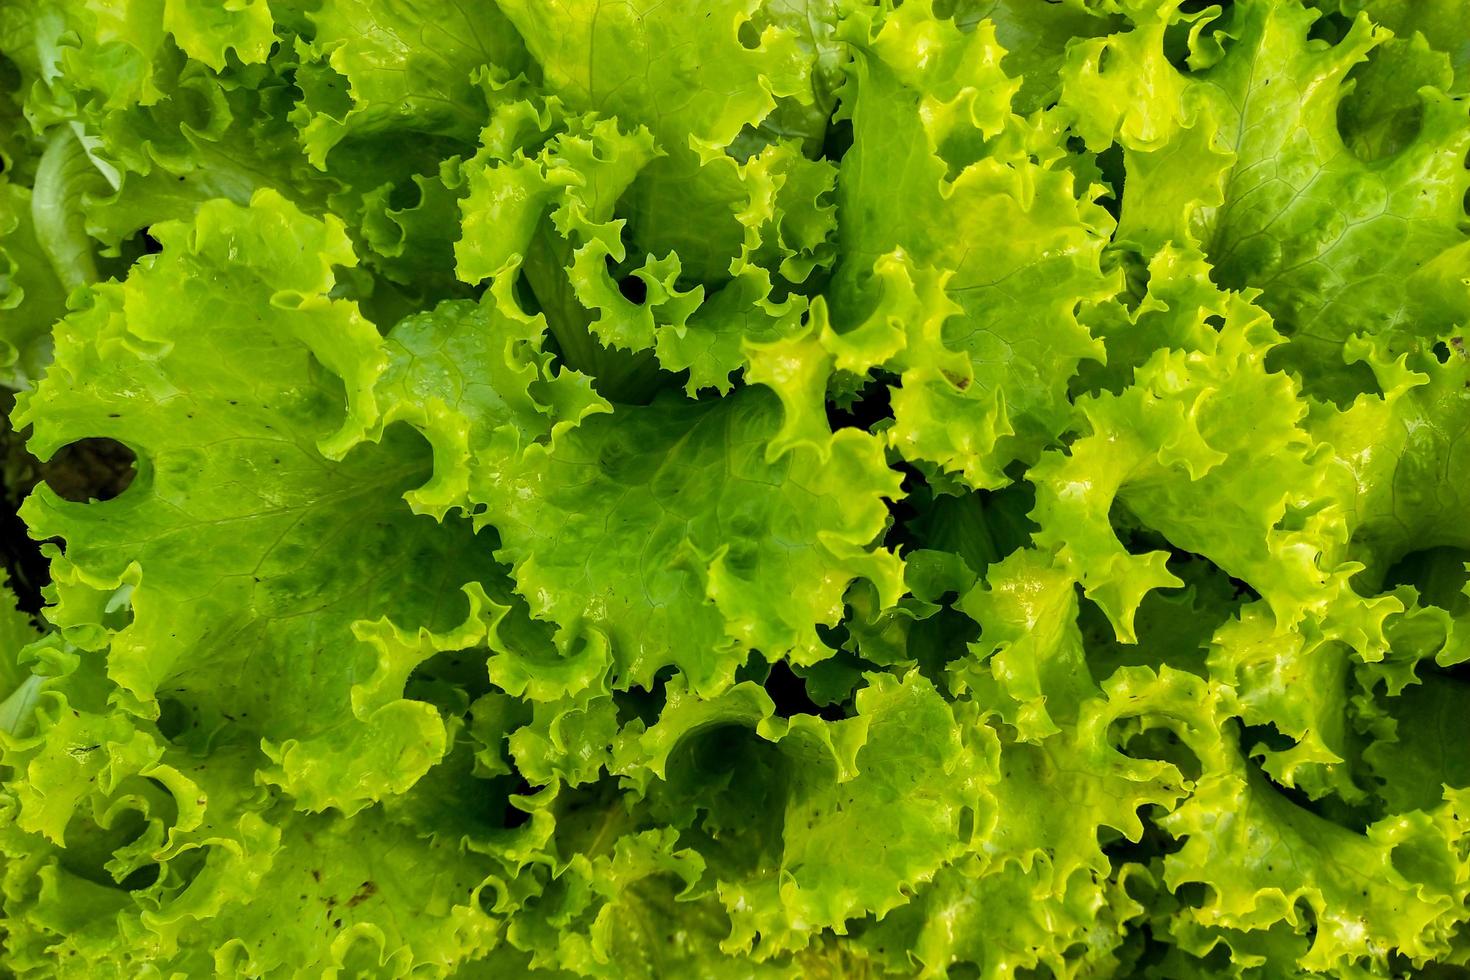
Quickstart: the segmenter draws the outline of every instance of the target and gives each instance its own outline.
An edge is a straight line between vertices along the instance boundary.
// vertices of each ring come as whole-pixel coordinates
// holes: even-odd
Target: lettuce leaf
[[[1470,30],[1462,0],[903,0],[712,0],[706,4],[415,0],[39,0],[0,8],[0,550],[16,592],[0,587],[0,973],[16,977],[554,977],[1403,978],[1459,975],[1470,963],[1470,762],[1463,730],[1470,643],[1469,275]]]

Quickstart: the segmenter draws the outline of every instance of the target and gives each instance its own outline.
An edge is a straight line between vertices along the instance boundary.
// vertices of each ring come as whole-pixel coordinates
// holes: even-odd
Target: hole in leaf
[[[646,727],[656,723],[667,699],[666,684],[677,673],[675,668],[668,666],[660,669],[655,675],[650,688],[632,686],[625,690],[614,690],[612,696],[617,709],[617,721],[621,728],[636,719],[642,721]]]
[[[1123,206],[1126,181],[1126,159],[1124,150],[1120,144],[1114,142],[1096,156],[1096,162],[1103,182],[1110,192],[1100,200],[1101,205],[1116,221],[1120,220]]]
[[[120,495],[132,482],[136,474],[136,454],[121,442],[110,438],[84,438],[64,446],[41,466],[43,480],[57,495],[66,500],[79,503],[110,500]]]
[[[862,381],[857,387],[841,392],[835,392],[826,405],[828,422],[833,431],[844,428],[859,428],[869,432],[879,423],[893,419],[890,385],[896,384],[898,378],[881,371],[879,377]],[[850,380],[854,375],[846,375]]]
[[[1305,927],[1304,932],[1306,940],[1309,945],[1313,942],[1317,933],[1317,916],[1315,911],[1305,898],[1298,898],[1294,905],[1294,910],[1299,920]]]
[[[1308,31],[1308,40],[1323,42],[1329,45],[1336,45],[1348,34],[1352,26],[1352,19],[1341,13],[1333,11],[1324,13],[1315,20]]]
[[[850,119],[835,119],[827,128],[824,137],[820,156],[824,159],[834,162],[840,162],[854,144],[854,131]]]
[[[143,890],[156,883],[161,874],[162,868],[158,863],[150,863],[136,869],[122,879],[118,886],[124,890],[135,891]]]
[[[540,787],[533,786],[522,776],[517,773],[517,781],[507,798],[504,807],[502,817],[502,824],[507,829],[512,829],[525,825],[531,818],[531,813],[516,805],[510,796],[527,796],[532,795],[539,791]]]
[[[486,664],[488,651],[481,648],[440,652],[421,663],[411,673],[405,686],[405,698],[430,703],[448,713],[463,714],[468,708],[469,703],[491,690]]]
[[[388,209],[395,211],[407,211],[416,208],[423,202],[423,189],[418,180],[411,178],[394,184],[388,193],[387,204]]]
[[[197,727],[197,722],[191,710],[182,702],[174,698],[164,697],[159,700],[159,717],[156,724],[162,736],[171,741],[176,740],[192,728]]]
[[[647,286],[643,279],[637,275],[631,273],[622,277],[618,281],[618,288],[621,295],[631,303],[641,306],[647,301]]]
[[[1275,752],[1285,752],[1297,745],[1297,741],[1281,732],[1275,724],[1243,726],[1241,730],[1241,742],[1243,750],[1254,755],[1262,751]]]
[[[1204,907],[1210,899],[1210,887],[1200,882],[1183,882],[1175,891],[1175,896],[1184,908],[1196,909]]]
[[[1116,719],[1109,727],[1108,739],[1124,755],[1132,759],[1164,762],[1174,766],[1185,780],[1197,780],[1202,770],[1200,762],[1192,749],[1184,743],[1170,727],[1156,720],[1152,722],[1139,716],[1128,716]]]
[[[839,704],[819,705],[808,695],[805,681],[794,673],[788,663],[783,660],[772,663],[763,687],[774,703],[777,716],[789,718],[799,714],[815,715],[827,721],[841,720],[846,714]]]

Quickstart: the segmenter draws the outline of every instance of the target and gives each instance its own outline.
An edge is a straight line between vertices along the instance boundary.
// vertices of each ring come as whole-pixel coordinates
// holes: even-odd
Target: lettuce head
[[[6,0],[0,3],[0,368],[7,589],[0,591],[0,976],[31,978],[1079,978],[1457,977],[1470,969],[1470,2],[1444,0]]]

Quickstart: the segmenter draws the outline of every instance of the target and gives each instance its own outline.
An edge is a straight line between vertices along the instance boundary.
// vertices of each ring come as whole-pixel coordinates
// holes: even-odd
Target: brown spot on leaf
[[[348,908],[354,908],[361,903],[366,901],[375,895],[377,891],[377,887],[375,883],[371,881],[365,881],[357,892],[346,903]]]

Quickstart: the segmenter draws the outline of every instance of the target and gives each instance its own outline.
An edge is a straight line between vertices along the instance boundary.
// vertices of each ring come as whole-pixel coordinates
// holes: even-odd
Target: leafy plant
[[[5,975],[29,977],[1338,977],[1458,975],[1470,966],[1470,688],[1470,438],[1469,8],[1463,0],[1057,0],[494,0],[30,0],[0,6],[0,381],[15,392],[4,478],[39,557],[6,542],[14,595],[0,604],[0,879]]]

